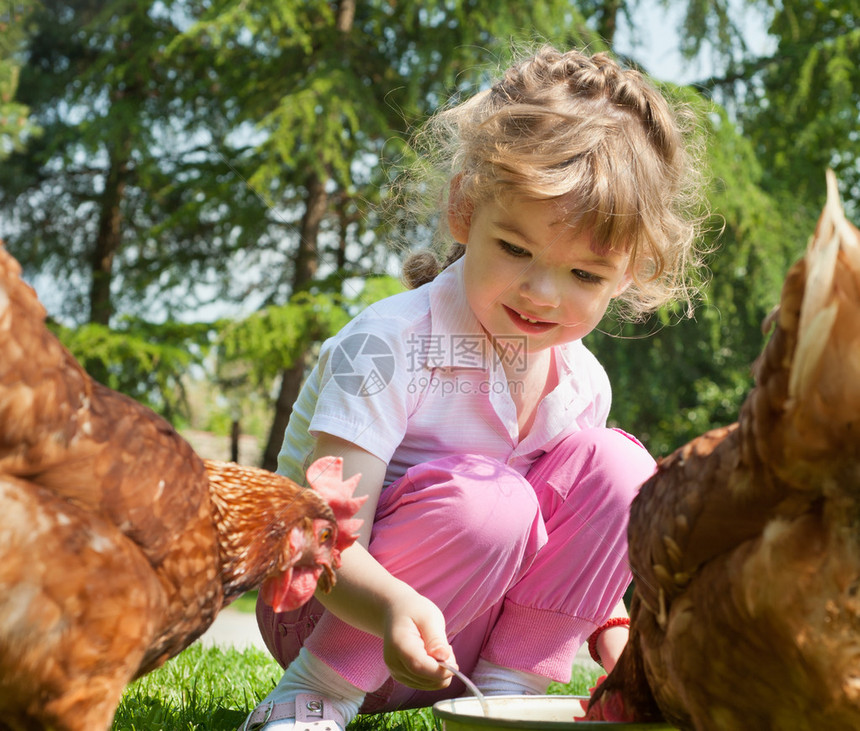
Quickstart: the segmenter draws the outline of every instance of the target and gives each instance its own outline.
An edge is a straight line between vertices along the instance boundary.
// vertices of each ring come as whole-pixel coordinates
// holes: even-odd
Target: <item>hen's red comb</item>
[[[316,460],[308,469],[306,474],[309,485],[319,493],[328,503],[334,513],[338,528],[338,536],[335,549],[341,551],[352,545],[358,537],[357,532],[363,521],[354,517],[361,506],[367,499],[367,495],[356,498],[352,496],[359,482],[361,475],[357,474],[345,481],[342,477],[343,460],[339,457],[326,456]]]

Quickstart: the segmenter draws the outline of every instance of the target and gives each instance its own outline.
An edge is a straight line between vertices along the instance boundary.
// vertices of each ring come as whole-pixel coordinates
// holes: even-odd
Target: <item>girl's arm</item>
[[[343,552],[335,586],[328,595],[318,591],[315,597],[328,609],[341,619],[362,630],[383,638],[385,661],[395,681],[417,689],[430,690],[445,687],[450,683],[451,673],[441,668],[437,661],[455,662],[451,648],[447,641],[444,617],[436,605],[388,572],[367,550],[386,469],[383,461],[351,443],[327,434],[319,434],[313,460],[329,455],[343,458],[343,479],[358,473],[362,476],[354,495],[369,495],[357,516],[363,520],[357,542]]]

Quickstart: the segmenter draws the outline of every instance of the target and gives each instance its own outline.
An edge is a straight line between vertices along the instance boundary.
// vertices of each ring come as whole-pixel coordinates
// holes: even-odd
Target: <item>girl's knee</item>
[[[499,602],[509,588],[521,578],[547,539],[547,532],[534,491],[521,475],[496,461],[482,457],[461,456],[439,460],[411,468],[404,477],[383,491],[377,511],[369,548],[371,554],[390,572],[436,603],[445,613],[449,628],[469,623]],[[477,594],[463,588],[481,586]]]
[[[617,428],[589,430],[588,438],[592,440],[594,452],[593,467],[609,482],[635,494],[641,485],[655,473],[656,461],[635,437]]]
[[[572,434],[540,459],[533,467],[528,478],[540,495],[546,484],[564,498],[575,491],[582,500],[584,492],[626,511],[642,484],[654,474],[656,462],[639,441],[622,430],[609,428],[592,428]]]
[[[473,549],[497,549],[503,552],[532,539],[539,530],[540,509],[533,489],[523,476],[498,461],[478,455],[459,455],[416,466],[407,472],[408,490],[398,497],[396,508],[398,513],[397,522],[413,527],[421,525],[420,532],[441,540],[466,540]],[[386,519],[384,511],[377,519]]]

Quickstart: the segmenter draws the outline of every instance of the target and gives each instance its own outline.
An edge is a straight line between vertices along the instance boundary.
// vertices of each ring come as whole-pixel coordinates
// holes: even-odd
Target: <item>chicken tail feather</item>
[[[840,201],[836,179],[833,171],[827,170],[827,201],[814,234],[810,241],[806,257],[807,273],[805,290],[799,318],[797,347],[794,354],[789,385],[789,399],[803,398],[814,385],[817,367],[827,345],[836,322],[842,298],[844,285],[836,279],[837,262],[840,252],[854,277],[856,284],[860,279],[860,233],[847,221]]]
[[[856,414],[860,413],[860,383],[854,375],[860,370],[860,231],[845,218],[833,172],[827,171],[828,198],[803,259],[790,269],[782,293],[776,329],[756,365],[756,387],[741,410],[740,422],[743,433],[754,438],[755,449],[766,467],[780,478],[780,484],[803,492],[799,506],[812,496],[838,489],[847,484],[843,475],[855,453]],[[759,483],[758,495],[764,494]]]

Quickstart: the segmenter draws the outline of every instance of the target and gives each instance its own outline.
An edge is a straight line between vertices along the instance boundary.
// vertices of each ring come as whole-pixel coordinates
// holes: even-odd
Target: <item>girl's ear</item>
[[[449,229],[455,241],[463,245],[467,244],[471,225],[471,220],[474,208],[472,202],[463,194],[461,186],[462,173],[455,176],[451,181],[448,202],[448,223]]]
[[[617,297],[623,293],[632,284],[633,278],[632,274],[629,269],[628,269],[617,286],[612,296],[613,297]]]

